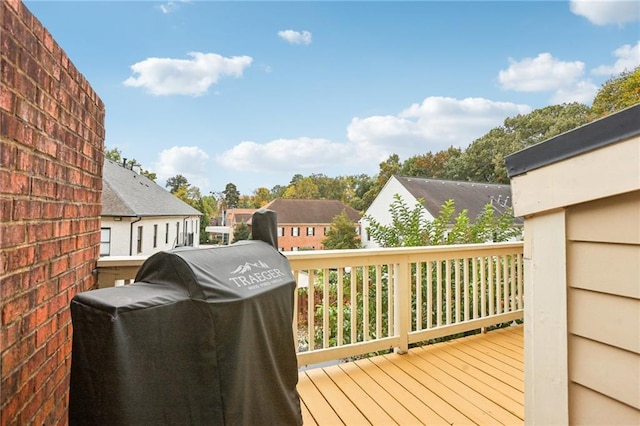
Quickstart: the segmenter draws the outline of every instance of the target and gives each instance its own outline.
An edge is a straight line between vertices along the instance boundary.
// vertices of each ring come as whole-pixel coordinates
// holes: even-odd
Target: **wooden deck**
[[[392,354],[300,372],[298,390],[301,397],[304,425],[402,425],[441,424],[524,425],[523,327],[519,325],[451,341],[412,349],[405,355]]]

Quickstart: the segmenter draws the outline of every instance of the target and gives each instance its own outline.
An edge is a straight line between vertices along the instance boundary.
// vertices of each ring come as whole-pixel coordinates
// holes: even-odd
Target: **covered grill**
[[[292,326],[295,283],[288,261],[277,249],[275,211],[261,210],[253,216],[253,239],[224,247],[204,248],[182,248],[155,254],[142,265],[132,285],[91,291],[76,295],[71,302],[73,333],[69,418],[70,424],[119,425],[251,425],[262,424],[295,425],[302,423],[299,398],[296,389],[298,375]]]

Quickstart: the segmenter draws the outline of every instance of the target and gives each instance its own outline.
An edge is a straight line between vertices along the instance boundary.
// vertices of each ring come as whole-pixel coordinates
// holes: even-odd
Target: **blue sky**
[[[106,147],[120,149],[126,158],[135,158],[144,168],[158,173],[158,183],[163,187],[167,178],[181,173],[205,195],[234,182],[242,194],[251,194],[256,188],[287,184],[295,174],[323,173],[327,176],[377,174],[380,162],[395,152],[403,161],[412,156],[453,146],[464,148],[508,117],[550,105],[576,101],[589,104],[600,86],[613,75],[640,65],[640,4],[636,1],[472,1],[352,2],[184,1],[159,2],[141,1],[25,1],[26,5],[45,26],[106,104]]]

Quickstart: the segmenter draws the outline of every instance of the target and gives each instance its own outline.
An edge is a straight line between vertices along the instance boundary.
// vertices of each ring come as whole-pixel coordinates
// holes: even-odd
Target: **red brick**
[[[28,175],[21,173],[13,172],[6,170],[0,170],[0,181],[4,183],[8,183],[7,187],[3,187],[4,194],[23,195],[28,195],[30,187],[30,180]]]
[[[58,283],[54,280],[43,283],[36,288],[35,301],[38,306],[45,302],[51,299],[54,295],[58,293]]]
[[[2,316],[2,324],[8,324],[14,322],[23,314],[32,308],[34,303],[34,295],[32,291],[16,297],[12,299],[3,301]]]
[[[13,222],[7,223],[0,223],[0,244],[3,248],[4,251],[11,247],[22,244],[26,241],[26,237],[27,233],[25,224]]]
[[[13,220],[36,220],[42,218],[43,205],[42,201],[32,200],[14,200]]]

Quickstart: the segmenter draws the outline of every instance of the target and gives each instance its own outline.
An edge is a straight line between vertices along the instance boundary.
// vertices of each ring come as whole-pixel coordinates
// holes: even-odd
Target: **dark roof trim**
[[[507,156],[505,160],[509,177],[511,178],[528,172],[605,146],[610,145],[640,134],[640,103],[611,115],[592,122]]]

